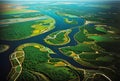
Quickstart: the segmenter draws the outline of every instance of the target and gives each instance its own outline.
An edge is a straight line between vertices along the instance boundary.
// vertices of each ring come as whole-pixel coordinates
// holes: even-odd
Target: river
[[[48,11],[43,10],[42,13],[51,17],[55,19],[56,22],[55,27],[54,29],[50,31],[40,35],[26,39],[23,40],[11,41],[0,40],[0,43],[9,45],[10,47],[10,49],[9,49],[3,53],[1,54],[0,55],[0,75],[1,73],[0,77],[2,77],[3,81],[5,80],[5,76],[7,76],[11,68],[11,65],[9,59],[10,54],[14,52],[15,48],[22,44],[29,43],[38,43],[43,45],[53,50],[56,54],[51,54],[50,56],[53,58],[60,58],[65,60],[71,64],[72,65],[79,68],[88,68],[86,67],[81,65],[75,61],[73,59],[62,54],[58,49],[61,47],[69,46],[73,46],[77,45],[77,43],[74,39],[74,34],[76,34],[79,30],[78,26],[84,25],[85,20],[81,18],[76,18],[76,19],[79,23],[76,25],[71,25],[64,22],[63,17],[59,16],[60,15],[55,14],[55,12],[50,10]],[[49,45],[44,42],[44,39],[45,37],[53,32],[60,30],[70,29],[68,28],[73,28],[72,31],[69,35],[70,39],[71,39],[70,43],[67,44],[62,46],[55,46]],[[76,27],[74,28],[72,27]]]

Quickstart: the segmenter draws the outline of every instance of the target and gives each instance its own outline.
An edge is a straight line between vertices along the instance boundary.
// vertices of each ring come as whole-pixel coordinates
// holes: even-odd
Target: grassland
[[[8,45],[0,44],[0,53],[7,51],[9,48],[9,46]]]
[[[74,70],[73,71],[71,67],[67,66],[68,64],[65,62],[59,59],[53,59],[49,57],[49,54],[54,54],[54,52],[50,49],[39,44],[33,43],[27,43],[29,44],[24,44],[18,47],[12,55],[11,53],[10,59],[12,66],[11,72],[10,72],[8,77],[9,81],[22,81],[20,80],[25,81],[37,81],[35,80],[42,81],[65,81],[72,80],[79,81],[78,75]]]
[[[12,24],[3,25],[3,27],[0,27],[0,33],[2,34],[2,38],[1,36],[0,39],[5,40],[12,40],[10,41],[15,40],[19,40],[28,38],[42,34],[51,30],[54,29],[55,25],[54,27],[55,23],[55,20],[52,18],[48,16],[42,16],[41,15],[42,19],[40,19],[32,21],[33,19],[29,21],[30,18],[22,19],[23,21],[19,20],[21,21],[16,21]],[[24,21],[28,21],[26,22],[22,22]],[[36,17],[39,18],[41,17]],[[6,22],[8,23],[7,20]],[[36,19],[35,17],[34,19]],[[16,22],[18,23],[15,23]]]
[[[46,37],[44,40],[45,40],[45,42],[51,45],[64,45],[70,42],[70,39],[68,35],[69,35],[69,33],[73,30],[70,29],[66,29],[68,30],[63,30],[54,32]]]

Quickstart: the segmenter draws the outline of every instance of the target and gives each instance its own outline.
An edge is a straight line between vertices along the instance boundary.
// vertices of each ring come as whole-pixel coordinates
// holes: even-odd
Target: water
[[[2,54],[0,54],[0,73],[1,71],[0,75],[1,74],[0,76],[4,79],[5,79],[5,75],[6,77],[9,72],[11,68],[11,65],[9,59],[10,54],[14,52],[15,48],[22,44],[29,43],[39,43],[53,50],[56,54],[49,55],[53,58],[60,58],[65,60],[71,64],[72,65],[76,67],[83,68],[88,68],[86,67],[81,65],[74,61],[73,59],[62,54],[59,50],[60,47],[70,46],[74,46],[78,43],[74,40],[74,34],[76,34],[79,30],[79,28],[75,28],[71,30],[73,31],[69,34],[70,39],[71,39],[70,43],[67,44],[62,46],[54,46],[46,44],[43,39],[48,35],[52,33],[53,32],[60,30],[63,30],[68,29],[74,27],[80,26],[84,24],[84,19],[78,18],[75,19],[80,23],[76,25],[70,25],[64,22],[63,17],[57,15],[52,11],[42,11],[42,13],[47,15],[50,16],[55,19],[56,22],[55,27],[54,29],[50,31],[40,35],[26,39],[22,40],[14,41],[6,41],[0,40],[0,43],[9,45],[10,47],[10,49],[9,49],[5,52]]]

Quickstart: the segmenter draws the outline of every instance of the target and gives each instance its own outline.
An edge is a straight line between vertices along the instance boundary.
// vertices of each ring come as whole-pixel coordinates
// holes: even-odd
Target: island
[[[34,43],[28,43],[26,44],[20,45],[20,46],[16,48],[16,49],[10,56],[10,61],[12,65],[12,68],[10,72],[8,77],[9,81],[22,81],[20,80],[25,81],[32,81],[30,80],[34,81],[38,80],[39,81],[70,81],[68,80],[78,81],[80,80],[78,75],[76,71],[74,71],[72,67],[70,67],[68,63],[63,60],[59,59],[55,59],[50,57],[49,54],[55,54],[52,50],[40,44]]]
[[[69,33],[73,30],[69,29],[66,29],[68,30],[62,30],[54,32],[49,35],[44,39],[46,43],[50,44],[51,45],[58,45],[56,46],[60,45],[64,45],[70,42],[70,39],[68,35],[69,35]]]
[[[61,12],[56,12],[56,14],[63,17],[63,21],[68,24],[73,25],[77,25],[79,22],[76,20],[80,17],[74,15],[68,14]]]

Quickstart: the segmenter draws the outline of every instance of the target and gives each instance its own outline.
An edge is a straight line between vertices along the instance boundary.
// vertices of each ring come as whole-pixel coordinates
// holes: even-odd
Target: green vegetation
[[[60,48],[60,51],[67,56],[71,57],[72,58],[77,62],[84,66],[89,67],[96,68],[100,68],[100,69],[93,71],[95,70],[91,70],[87,71],[86,69],[81,69],[84,70],[84,73],[79,73],[82,75],[82,79],[84,76],[84,79],[88,79],[87,81],[95,79],[94,78],[93,79],[94,75],[98,74],[103,75],[104,78],[107,79],[113,79],[117,76],[114,76],[117,74],[113,73],[113,71],[114,70],[111,66],[115,64],[116,60],[114,56],[110,54],[106,53],[105,53],[104,49],[103,49],[98,46],[94,44],[79,44],[76,46],[72,46]],[[109,72],[107,75],[107,72],[104,72],[105,69],[106,71],[110,70]],[[112,73],[115,75],[110,75],[109,73]],[[101,68],[103,67],[106,67],[104,68],[103,69],[102,71]]]
[[[107,33],[107,29],[106,28],[101,26],[97,26],[96,29],[97,30],[102,32]]]
[[[99,54],[93,53],[88,53],[86,54],[80,54],[79,56],[81,59],[82,60],[86,62],[90,62],[88,63],[98,66],[109,66],[113,63],[112,62],[114,59],[112,56],[104,54],[105,53],[97,53]]]
[[[107,36],[107,30],[104,29],[104,28],[101,27],[97,27],[97,26],[82,26],[82,27],[80,27],[80,31],[78,33],[76,33],[76,35],[74,37],[75,39],[78,43],[83,43],[83,42],[94,42],[94,39],[95,41],[107,41],[108,40],[108,41],[112,41],[113,38],[111,38],[111,35],[108,34]],[[115,36],[115,35],[114,35]],[[115,38],[115,37],[114,38]]]
[[[54,28],[55,20],[53,18],[46,16],[46,18],[41,20],[40,18],[40,20],[32,21],[24,22],[20,23],[16,23],[7,25],[4,25],[4,27],[0,27],[0,33],[2,34],[2,38],[1,36],[0,39],[5,40],[19,40],[24,39],[35,36],[42,34],[51,30]]]
[[[61,52],[70,57],[71,57],[76,61],[81,64],[85,66],[93,67],[97,67],[99,66],[89,62],[92,61],[94,60],[94,61],[99,63],[100,64],[96,59],[99,57],[102,57],[104,55],[98,53],[104,51],[103,49],[98,46],[94,44],[78,44],[77,46],[73,46],[60,48]],[[99,55],[98,56],[98,57],[95,56]],[[85,53],[85,57],[84,55]],[[89,60],[90,59],[92,60]]]
[[[76,53],[89,52],[94,52],[99,50],[100,51],[104,50],[103,49],[99,47],[94,44],[85,44],[81,43],[83,44],[79,44],[75,46],[71,46],[60,48],[60,50],[61,50],[65,53],[70,52],[68,51],[72,51]]]
[[[89,39],[92,39],[96,41],[97,42],[110,42],[114,41],[114,39],[106,35],[98,35],[94,36],[89,36]]]
[[[74,80],[79,81],[78,76],[78,74],[74,71],[73,71],[71,67],[67,66],[66,65],[68,64],[63,61],[59,59],[54,59],[52,60],[49,56],[49,54],[53,54],[54,52],[48,48],[43,46],[39,44],[33,43],[30,43],[26,44],[19,46],[11,56],[10,58],[12,66],[12,69],[9,75],[9,81],[17,80],[18,81],[22,81],[20,80],[25,81],[27,80],[32,81],[30,80],[34,81],[38,80],[41,81],[42,78],[42,81],[63,81]],[[16,60],[21,57],[22,57],[25,60],[19,61],[21,60]],[[19,63],[15,65],[12,64],[14,64],[13,59],[16,63],[17,62]],[[16,53],[17,52],[18,52],[21,51],[25,53]],[[22,55],[20,57],[20,54]],[[22,67],[22,71],[21,69]]]
[[[95,27],[96,26],[88,26],[90,25],[84,27],[84,29],[86,29],[89,35],[90,34],[106,34],[104,32],[96,30]]]
[[[73,30],[70,29],[66,29],[68,30],[63,30],[54,32],[46,37],[44,40],[45,40],[45,42],[51,45],[62,45],[66,44],[70,42],[70,38],[68,37],[69,33]]]
[[[81,27],[79,32],[77,33],[76,34],[74,37],[77,42],[80,43],[93,41],[93,40],[88,38],[86,34],[87,33],[87,29],[86,31],[83,27]]]
[[[7,51],[9,48],[9,46],[7,45],[0,44],[0,53]]]

